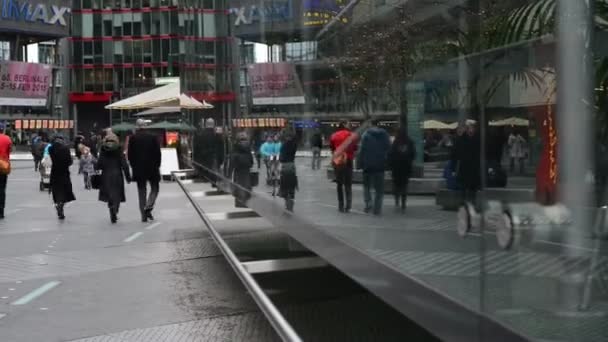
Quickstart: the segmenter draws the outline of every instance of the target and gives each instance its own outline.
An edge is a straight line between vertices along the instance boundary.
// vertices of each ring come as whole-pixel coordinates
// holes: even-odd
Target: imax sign
[[[253,5],[238,7],[229,9],[229,13],[235,16],[234,26],[236,26],[252,24],[258,22],[286,21],[292,18],[291,2],[287,1],[283,2],[279,1],[272,1],[274,2],[264,3],[261,6]]]
[[[55,25],[67,27],[68,21],[66,17],[71,11],[70,7],[52,4],[48,4],[48,2],[34,4],[26,1],[12,0],[1,0],[2,5],[1,10],[1,20],[10,20],[20,22],[40,23],[48,25]]]

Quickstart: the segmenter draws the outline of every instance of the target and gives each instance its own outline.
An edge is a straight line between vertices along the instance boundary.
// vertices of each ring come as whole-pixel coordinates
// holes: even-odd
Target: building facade
[[[117,122],[130,119],[133,113],[111,113],[104,108],[108,103],[148,90],[167,79],[179,79],[182,91],[198,99],[213,103],[216,109],[204,114],[222,119],[230,109],[235,99],[232,82],[234,70],[231,60],[232,40],[229,35],[228,16],[223,0],[155,0],[146,1],[130,0],[95,1],[85,0],[75,0],[73,11],[70,66],[71,72],[71,87],[69,97],[73,114],[77,121],[78,130],[99,129]]]

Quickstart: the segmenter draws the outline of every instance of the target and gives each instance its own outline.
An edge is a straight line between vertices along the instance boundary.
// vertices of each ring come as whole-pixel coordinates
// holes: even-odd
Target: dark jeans
[[[352,189],[353,167],[353,162],[349,161],[346,166],[339,168],[335,168],[335,175],[337,186],[337,193],[339,206],[340,210],[350,210],[352,207]]]
[[[138,181],[137,184],[139,199],[139,203],[140,211],[143,215],[146,210],[153,210],[159,191],[159,182],[146,181]],[[147,183],[150,182],[150,193],[148,197],[147,193]]]
[[[7,180],[8,176],[6,175],[0,175],[0,210],[4,210],[5,206],[6,196],[6,192]]]
[[[376,215],[380,215],[382,211],[384,192],[384,183],[385,175],[384,171],[374,172],[368,172],[364,171],[363,175],[364,189],[365,206],[366,212],[372,211]],[[371,195],[372,187],[375,191],[374,199],[372,203],[372,193]]]

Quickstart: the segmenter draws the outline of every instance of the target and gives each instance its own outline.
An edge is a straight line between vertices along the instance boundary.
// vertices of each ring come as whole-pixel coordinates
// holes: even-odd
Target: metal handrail
[[[301,342],[302,340],[276,307],[270,300],[245,268],[240,262],[237,257],[214,227],[210,220],[199,205],[189,193],[180,179],[176,177],[174,171],[172,174],[201,219],[214,240],[232,268],[240,279],[264,314],[283,341],[290,342]]]

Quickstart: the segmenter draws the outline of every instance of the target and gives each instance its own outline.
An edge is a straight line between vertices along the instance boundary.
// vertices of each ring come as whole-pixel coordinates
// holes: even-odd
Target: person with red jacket
[[[350,131],[348,123],[344,121],[341,122],[338,130],[330,137],[330,147],[333,154],[332,160],[335,176],[335,180],[337,184],[337,192],[340,212],[349,212],[352,207],[352,189],[353,167],[353,162],[357,148],[357,134]]]
[[[7,179],[10,172],[10,155],[12,147],[12,142],[9,136],[0,132],[0,160],[2,160],[2,164],[4,165],[0,171],[0,219],[4,219],[4,214],[6,194]]]

